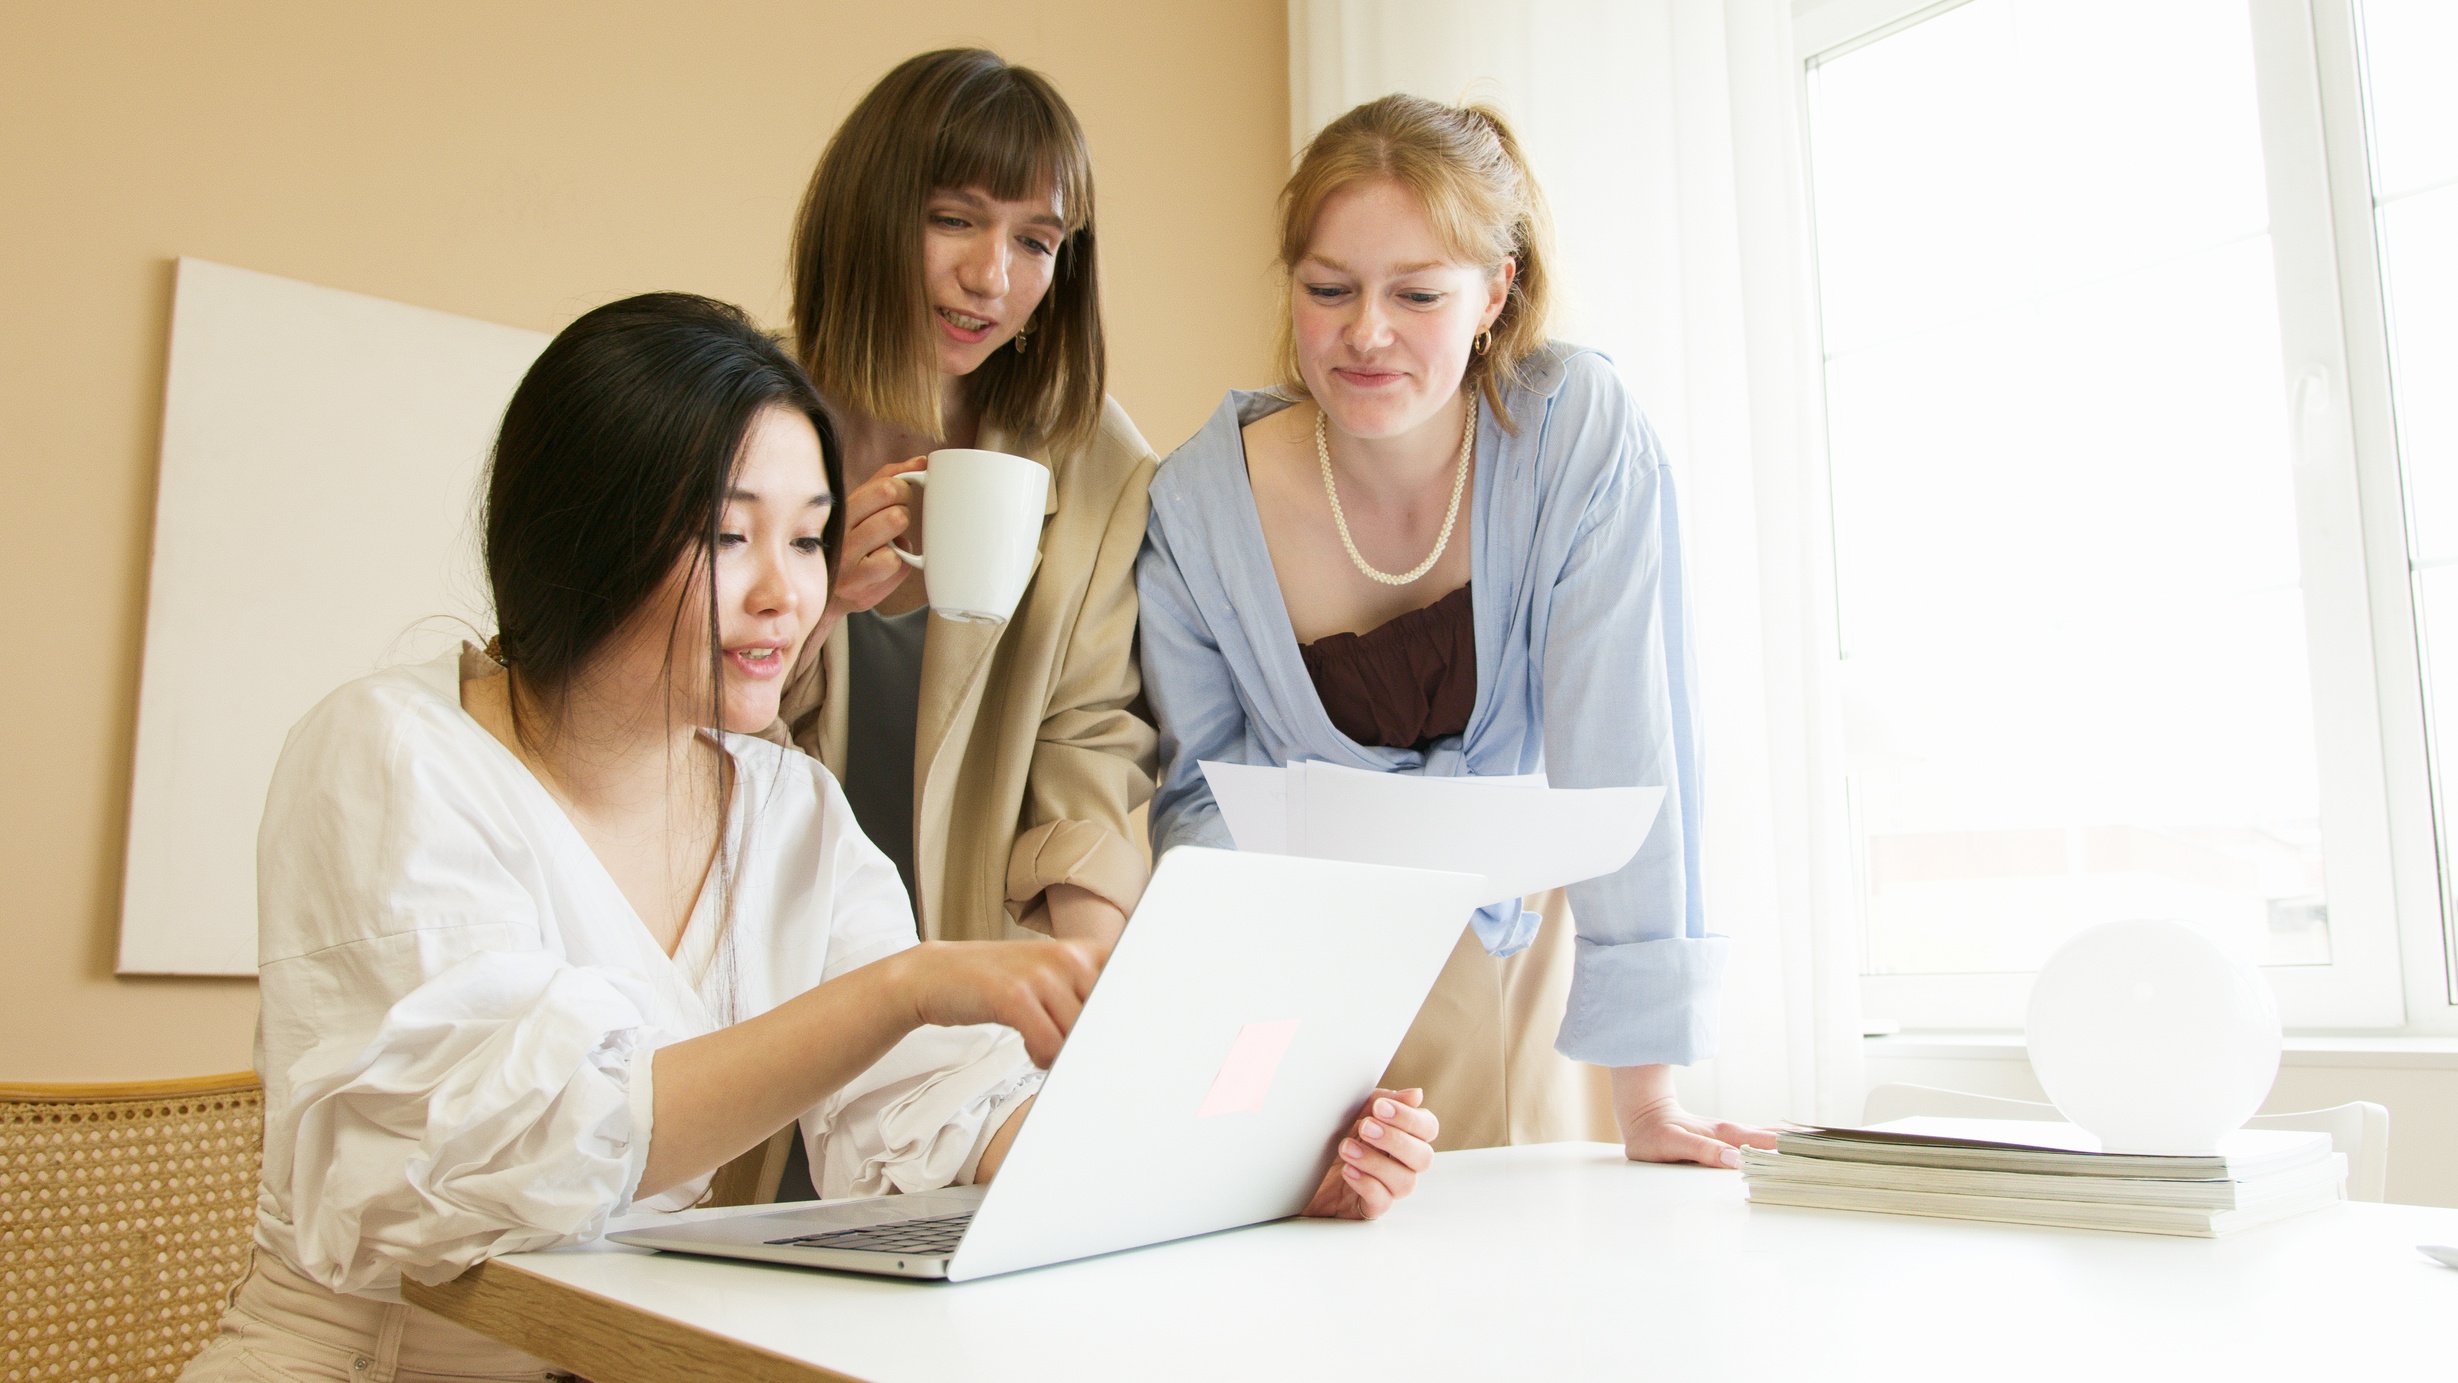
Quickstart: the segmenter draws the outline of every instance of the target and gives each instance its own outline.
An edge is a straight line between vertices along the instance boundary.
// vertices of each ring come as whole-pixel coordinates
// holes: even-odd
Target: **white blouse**
[[[613,1214],[685,1208],[705,1193],[706,1177],[633,1204],[650,1143],[653,1051],[763,1012],[832,977],[916,944],[911,908],[893,867],[861,834],[837,782],[816,760],[750,736],[718,736],[737,769],[726,852],[669,959],[567,817],[527,768],[460,707],[459,678],[491,665],[466,652],[365,677],[328,696],[290,732],[269,792],[258,849],[261,1003],[255,1062],[266,1083],[266,1133],[256,1241],[334,1291],[393,1298],[401,1275],[436,1283],[489,1256],[594,1238]],[[989,1026],[916,1029],[864,1074],[800,1118],[816,1185],[823,1197],[929,1189],[968,1177],[998,1119],[1040,1083],[1012,1030]],[[720,878],[732,917],[721,927]]]

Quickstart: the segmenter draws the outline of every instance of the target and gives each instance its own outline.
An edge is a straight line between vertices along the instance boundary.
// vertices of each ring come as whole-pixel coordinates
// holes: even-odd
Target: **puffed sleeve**
[[[1134,564],[1145,526],[1147,488],[1155,464],[1149,450],[1113,404],[1098,454],[1123,472],[1084,573],[1080,606],[1050,687],[1025,783],[1019,835],[1011,850],[1005,886],[1006,908],[1022,924],[1044,932],[1050,927],[1044,893],[1056,883],[1081,887],[1124,911],[1131,911],[1147,879],[1147,861],[1130,828],[1130,814],[1150,797],[1153,730],[1140,711]],[[1062,570],[1084,559],[1061,557]]]
[[[1600,356],[1582,358],[1549,427],[1555,444],[1593,464],[1563,463],[1584,488],[1572,495],[1578,526],[1551,588],[1542,665],[1542,715],[1547,769],[1554,787],[1663,785],[1667,799],[1640,851],[1622,869],[1568,890],[1578,930],[1571,993],[1556,1048],[1570,1058],[1608,1066],[1696,1062],[1712,1055],[1727,939],[1707,933],[1700,903],[1700,773],[1688,611],[1673,482],[1654,433]]]
[[[999,1026],[916,1028],[870,1068],[806,1117],[803,1128],[816,1192],[822,1199],[934,1189],[970,1181],[989,1139],[1019,1103],[1040,1088],[1044,1073],[1031,1065],[1015,1032]]]
[[[971,1179],[984,1145],[1016,1105],[1039,1089],[1044,1074],[1032,1066],[1015,1031],[996,1025],[915,1028],[880,1059],[801,1118],[815,1191],[824,1198],[934,1189]],[[833,978],[917,944],[911,905],[892,862],[861,833],[835,779],[814,762],[823,797],[816,843],[831,919],[822,978]]]
[[[1150,828],[1154,856],[1182,844],[1229,848],[1231,839],[1199,765],[1206,760],[1248,761],[1246,717],[1234,690],[1235,680],[1184,577],[1169,531],[1172,506],[1156,496],[1135,574],[1141,606],[1141,652],[1146,690],[1158,731],[1160,773],[1152,804]]]
[[[394,718],[390,724],[360,697],[329,700],[291,735],[275,773],[259,838],[261,1066],[270,1091],[264,1183],[291,1223],[299,1269],[342,1293],[387,1288],[396,1274],[438,1282],[487,1256],[589,1238],[630,1202],[645,1163],[650,1131],[651,996],[635,975],[572,964],[543,944],[536,898],[522,878],[540,862],[485,822],[485,786]]]

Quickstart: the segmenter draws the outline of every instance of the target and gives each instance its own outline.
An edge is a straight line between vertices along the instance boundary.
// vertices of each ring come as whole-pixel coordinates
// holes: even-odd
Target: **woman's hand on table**
[[[1691,1163],[1732,1168],[1741,1166],[1741,1146],[1773,1149],[1777,1135],[1771,1130],[1708,1119],[1682,1110],[1673,1091],[1670,1066],[1617,1067],[1612,1074],[1615,1113],[1628,1160],[1644,1162]]]
[[[1440,1122],[1424,1105],[1421,1089],[1398,1091],[1378,1088],[1371,1093],[1364,1110],[1340,1141],[1334,1160],[1304,1212],[1306,1216],[1372,1220],[1413,1191],[1417,1177],[1430,1167]]]
[[[901,584],[909,569],[889,547],[892,541],[912,528],[914,491],[896,478],[926,468],[927,457],[916,457],[884,466],[845,498],[844,525],[836,577],[821,628],[830,628],[847,613],[874,608]]]

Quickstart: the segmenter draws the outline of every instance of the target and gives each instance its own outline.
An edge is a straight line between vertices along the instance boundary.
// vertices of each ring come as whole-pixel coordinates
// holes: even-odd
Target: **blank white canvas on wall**
[[[271,773],[289,727],[331,689],[380,667],[430,657],[487,623],[476,528],[477,488],[504,403],[548,338],[541,334],[184,257],[178,265],[135,753],[118,970],[122,973],[244,975],[256,972],[255,835]]]

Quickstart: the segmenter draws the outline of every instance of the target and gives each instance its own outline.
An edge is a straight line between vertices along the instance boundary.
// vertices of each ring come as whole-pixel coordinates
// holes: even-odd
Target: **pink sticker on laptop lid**
[[[1300,1020],[1293,1019],[1244,1025],[1239,1031],[1196,1116],[1200,1119],[1262,1108],[1278,1068],[1300,1026]]]

